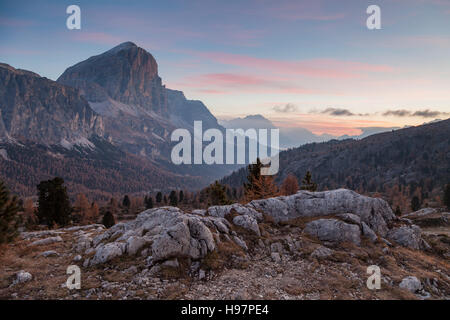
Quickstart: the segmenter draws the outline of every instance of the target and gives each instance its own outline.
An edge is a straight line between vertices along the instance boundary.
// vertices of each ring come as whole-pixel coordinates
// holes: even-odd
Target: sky
[[[203,101],[217,118],[226,119],[260,113],[279,126],[307,128],[317,134],[359,134],[361,127],[402,127],[450,117],[450,0],[317,0],[313,1],[293,0],[247,0],[121,1],[115,0],[105,1],[46,1],[0,0],[0,61],[18,68],[27,69],[54,80],[68,67],[91,56],[99,54],[125,41],[131,41],[150,52],[158,62],[159,74],[167,87],[183,91],[187,98]],[[75,4],[81,8],[81,30],[69,30],[66,26],[66,7]],[[369,30],[365,23],[369,16],[366,12],[368,5],[378,5],[381,10],[381,29]]]

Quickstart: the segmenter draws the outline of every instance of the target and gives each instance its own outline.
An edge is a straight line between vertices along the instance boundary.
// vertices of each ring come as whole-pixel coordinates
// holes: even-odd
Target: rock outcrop
[[[286,221],[297,218],[306,217],[314,217],[351,213],[357,216],[373,230],[383,236],[387,233],[388,229],[387,224],[396,218],[387,202],[379,198],[372,198],[360,195],[353,191],[345,189],[339,189],[337,190],[318,192],[300,191],[296,194],[291,196],[284,196],[275,198],[259,200],[255,200],[249,203],[249,206],[273,217],[277,221]]]
[[[373,243],[386,237],[397,244],[414,249],[423,249],[423,241],[418,226],[400,225],[385,200],[366,197],[345,189],[321,192],[309,192],[301,191],[294,195],[254,201],[246,205],[238,204],[211,207],[204,211],[197,210],[192,213],[186,213],[175,207],[163,207],[144,211],[133,221],[118,224],[91,239],[87,234],[81,234],[75,247],[76,251],[87,255],[83,265],[88,266],[104,263],[122,255],[143,255],[151,265],[175,259],[186,258],[192,261],[198,261],[206,257],[208,253],[215,251],[221,242],[233,242],[245,251],[249,251],[249,245],[246,241],[246,236],[261,237],[260,223],[264,221],[264,215],[271,216],[276,221],[287,221],[297,218],[305,218],[309,219],[302,233],[317,239],[327,246],[334,246],[347,242],[360,246],[364,237]],[[280,242],[271,243],[270,250],[273,259],[278,261],[284,251]],[[312,255],[320,258],[330,255],[332,251],[321,249]],[[295,250],[296,245],[291,241],[286,244],[290,251]],[[235,231],[245,229],[248,233],[241,235]],[[390,230],[389,225],[395,222],[397,226]],[[260,246],[265,247],[263,242]]]
[[[145,248],[147,255],[151,256],[152,263],[163,261],[175,258],[186,258],[197,260],[204,257],[215,249],[221,234],[227,235],[229,222],[225,218],[215,217],[205,217],[182,213],[181,209],[170,207],[163,207],[142,212],[134,221],[117,224],[92,240],[95,254],[85,265],[92,265],[103,263],[123,254],[135,255]]]

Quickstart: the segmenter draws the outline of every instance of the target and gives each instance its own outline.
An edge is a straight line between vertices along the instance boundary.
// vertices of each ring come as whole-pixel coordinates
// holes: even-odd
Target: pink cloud
[[[258,93],[279,93],[302,94],[315,94],[320,93],[319,91],[301,87],[291,82],[286,79],[274,77],[266,78],[251,75],[228,73],[213,73],[209,74],[204,74],[188,77],[183,82],[174,84],[179,87],[188,87],[196,89],[200,92],[209,93],[221,93],[221,94],[233,92]]]
[[[294,75],[300,75],[323,78],[357,78],[369,73],[373,73],[390,72],[394,70],[391,66],[381,65],[350,61],[344,61],[333,59],[314,59],[299,61],[282,61],[273,59],[257,58],[249,56],[227,53],[207,52],[205,53],[196,53],[199,55],[219,63],[236,66],[268,71],[274,73],[278,73]]]

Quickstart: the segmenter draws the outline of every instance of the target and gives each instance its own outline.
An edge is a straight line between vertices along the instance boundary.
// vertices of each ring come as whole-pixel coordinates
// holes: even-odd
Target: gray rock
[[[399,245],[413,249],[420,249],[422,240],[421,235],[421,231],[418,226],[412,225],[414,226],[403,226],[394,228],[388,232],[387,237],[388,239],[394,241]]]
[[[147,242],[144,238],[136,236],[132,236],[127,239],[127,245],[126,250],[129,256],[130,255],[135,255],[141,248],[145,246]]]
[[[78,262],[82,260],[82,256],[80,255],[76,255],[73,259],[74,262]]]
[[[399,285],[400,288],[405,289],[413,293],[417,293],[418,291],[422,289],[422,285],[420,281],[417,277],[413,276],[410,276],[403,278],[400,284]]]
[[[20,271],[16,273],[16,277],[13,282],[13,285],[24,283],[32,280],[32,276],[30,273],[23,270],[20,270]]]
[[[201,215],[201,216],[205,216],[206,212],[206,210],[202,209],[194,209],[196,210],[192,210],[192,214]]]
[[[364,222],[363,223],[362,221],[361,226],[362,235],[368,238],[372,242],[376,242],[378,238],[374,231]]]
[[[124,270],[124,273],[130,274],[134,275],[134,274],[138,273],[138,271],[137,267],[133,265],[134,266],[130,266],[128,269]]]
[[[108,243],[104,245],[97,247],[96,252],[94,256],[90,261],[89,265],[94,265],[104,263],[114,258],[122,255],[124,251],[125,247],[125,243],[121,243],[113,242],[112,243]]]
[[[46,245],[58,242],[62,242],[64,240],[59,236],[55,236],[57,237],[51,237],[35,241],[30,244],[29,245],[29,246]]]
[[[260,231],[256,219],[248,215],[239,215],[241,216],[236,216],[232,219],[234,224],[243,228],[251,231],[257,235],[260,236]]]
[[[199,270],[199,272],[198,276],[199,280],[202,280],[206,278],[206,274],[204,270],[200,269],[202,270]]]
[[[365,222],[373,230],[383,236],[389,231],[386,223],[396,219],[395,215],[387,202],[379,198],[373,198],[360,195],[353,191],[344,189],[328,191],[318,192],[300,191],[292,196],[282,196],[274,198],[251,201],[248,206],[250,206],[273,217],[275,221],[285,221],[300,217],[316,217],[340,214],[345,213],[351,213],[359,216],[361,221]]]
[[[238,214],[239,215],[245,215],[250,216],[254,218],[259,222],[263,222],[263,218],[262,213],[261,213],[255,210],[252,206],[235,203],[236,204],[221,206],[214,206],[210,207],[207,211],[210,216],[223,218],[227,215],[231,213],[232,211]]]
[[[281,261],[281,257],[279,253],[277,252],[272,252],[271,255],[272,260],[277,263]]]
[[[48,250],[50,251],[46,251],[39,254],[39,256],[48,257],[55,257],[60,255],[59,253],[53,250]]]
[[[321,219],[308,222],[304,231],[308,234],[317,238],[321,241],[326,242],[333,244],[344,242],[351,242],[357,245],[360,245],[360,229],[358,226],[333,219]]]
[[[272,253],[275,252],[282,253],[283,251],[283,247],[281,243],[279,242],[275,242],[270,245],[270,248]]]
[[[359,216],[351,213],[341,213],[343,214],[338,214],[335,216],[346,222],[352,224],[362,225],[361,224],[361,220]]]
[[[322,259],[326,259],[333,255],[334,251],[330,249],[323,246],[320,246],[313,251],[310,256],[313,258]]]
[[[248,249],[247,245],[244,240],[243,240],[237,236],[233,236],[233,238],[236,244],[240,246],[240,247],[246,251],[248,251]]]
[[[177,259],[172,259],[170,260],[165,261],[160,265],[163,266],[168,267],[177,268],[179,267],[179,263]]]

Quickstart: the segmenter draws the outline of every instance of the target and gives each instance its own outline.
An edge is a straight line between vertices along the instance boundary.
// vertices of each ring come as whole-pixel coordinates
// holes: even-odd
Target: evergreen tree
[[[179,201],[180,203],[183,202],[184,198],[184,194],[183,190],[180,190],[179,195]]]
[[[63,185],[64,181],[61,177],[57,177],[52,180],[41,181],[37,187],[39,200],[38,201],[38,208],[37,215],[40,223],[44,223],[51,227],[55,225],[64,226],[68,224],[70,220],[70,215],[72,210],[67,192],[67,188]]]
[[[160,192],[158,192],[156,196],[156,202],[159,204],[161,204],[162,198],[162,193]]]
[[[11,197],[9,191],[6,187],[2,181],[0,181],[0,243],[7,243],[13,241],[18,234],[17,230],[20,222],[17,212],[19,211],[19,207],[17,201],[17,197]]]
[[[215,181],[215,183],[210,185],[206,190],[209,200],[209,205],[226,205],[231,203],[228,199],[226,193],[226,187],[222,185],[217,181]]]
[[[154,205],[153,204],[153,198],[150,196],[145,196],[144,202],[146,209],[152,209]]]
[[[110,211],[106,211],[102,219],[102,223],[106,228],[110,228],[115,225],[115,220],[114,216]]]
[[[302,184],[300,188],[301,190],[305,190],[309,191],[314,192],[317,190],[317,184],[312,181],[312,176],[310,171],[307,171],[305,176],[303,180],[302,179]]]
[[[122,205],[124,205],[122,206],[128,209],[130,208],[131,203],[130,199],[128,195],[125,195],[123,199]]]
[[[446,209],[450,209],[450,184],[447,184],[444,189],[444,195],[443,199],[444,205],[448,208]]]
[[[401,216],[402,214],[401,210],[399,206],[397,206],[395,211],[395,215],[397,216]]]
[[[265,175],[261,175],[262,163],[258,157],[256,163],[248,165],[248,173],[247,180],[248,182],[244,183],[244,191],[246,200],[249,201],[256,199],[262,199],[272,197],[278,195],[278,189],[273,180],[273,176]]]
[[[418,197],[416,196],[414,196],[411,201],[411,207],[413,211],[416,211],[420,209],[420,201]]]
[[[169,199],[171,207],[172,206],[176,206],[178,205],[178,201],[177,192],[173,190],[172,190],[169,195]]]

